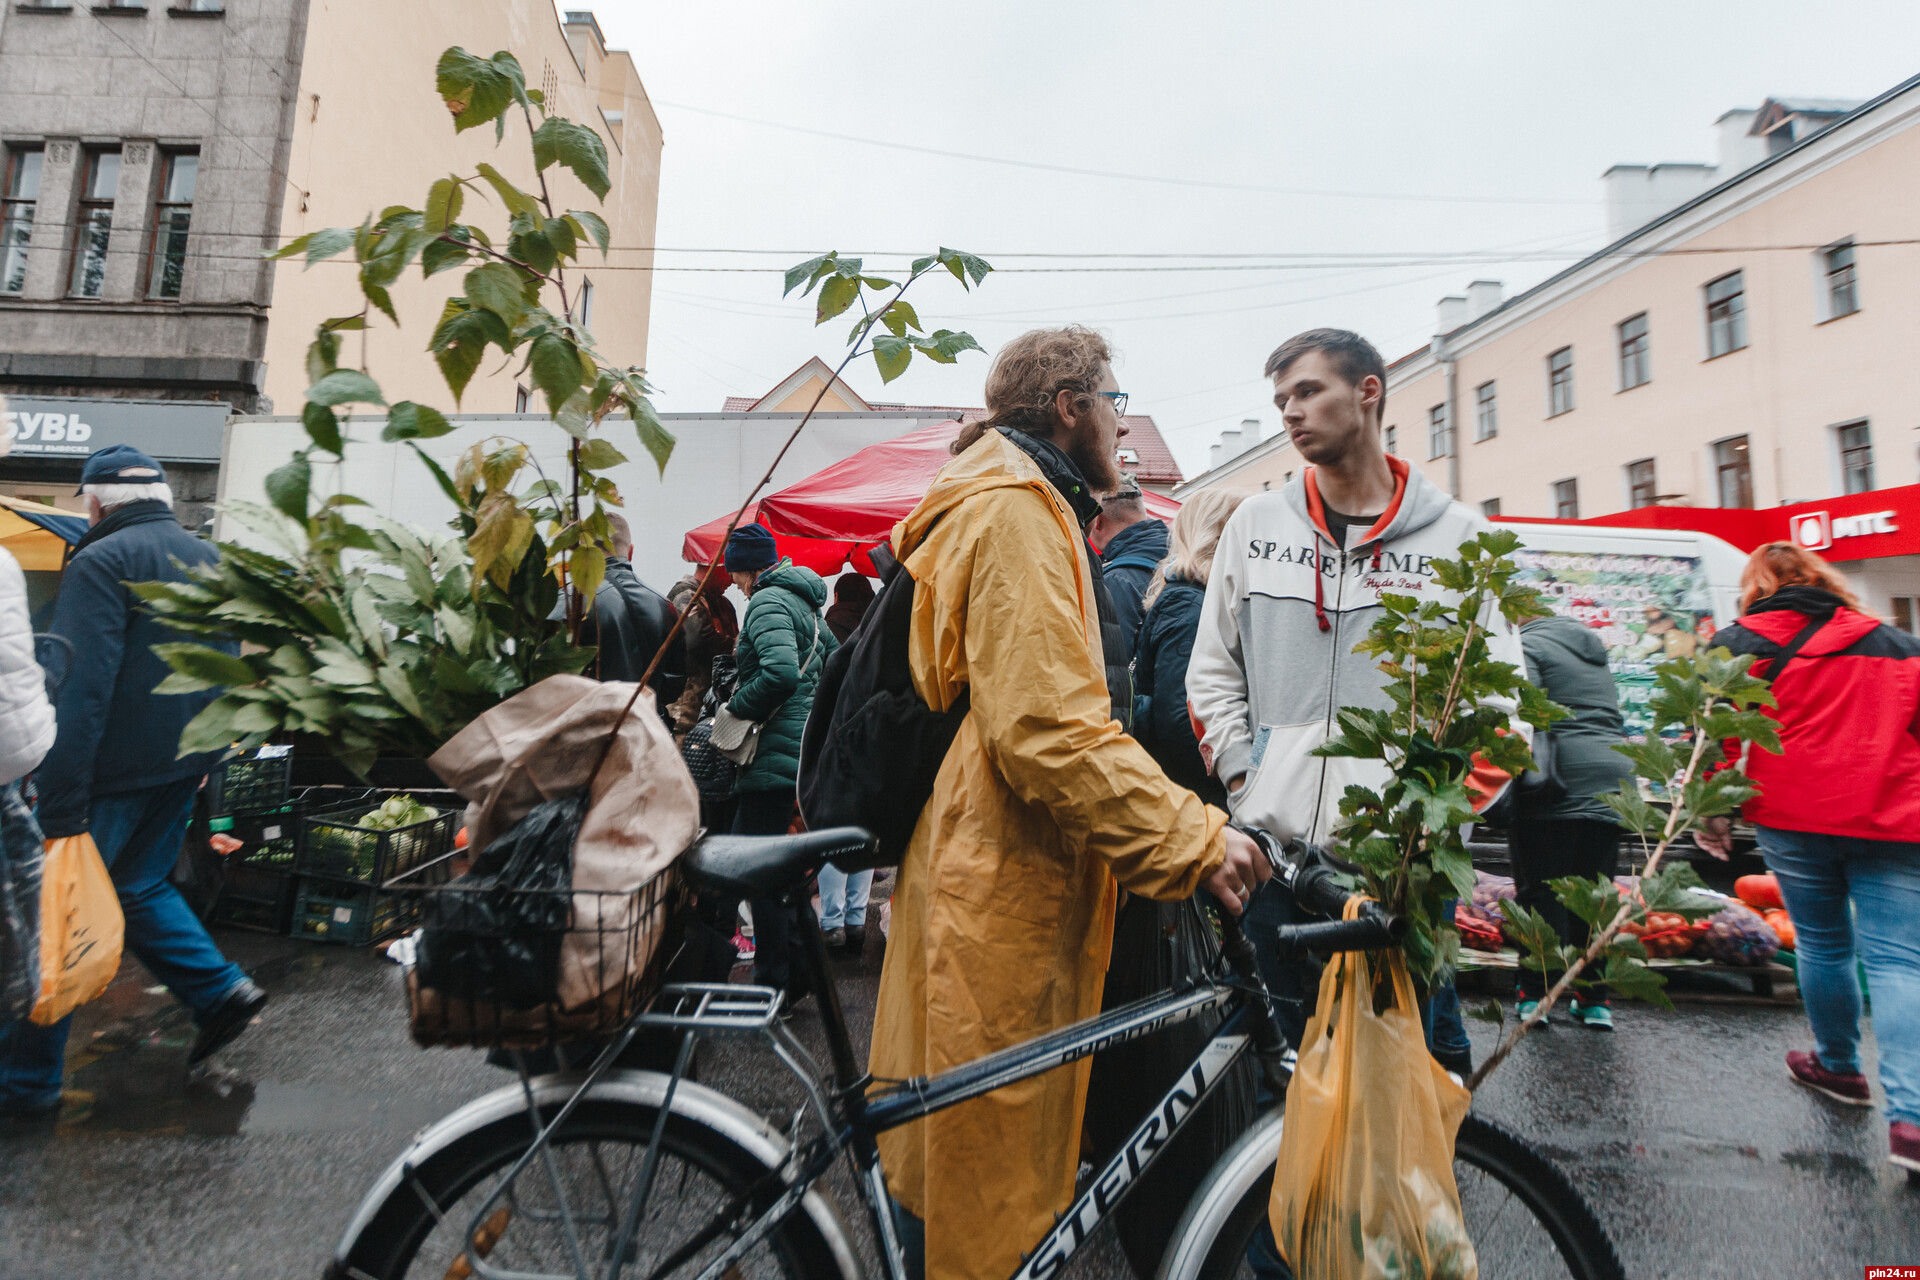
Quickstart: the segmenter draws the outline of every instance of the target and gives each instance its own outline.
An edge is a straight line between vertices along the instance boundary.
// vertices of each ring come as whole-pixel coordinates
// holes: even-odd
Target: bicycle
[[[1221,954],[1208,977],[935,1075],[892,1084],[871,1081],[856,1063],[841,1004],[831,981],[815,997],[832,1064],[824,1073],[779,1018],[779,994],[768,988],[698,984],[668,985],[604,1047],[587,1071],[530,1076],[476,1100],[422,1132],[368,1193],[343,1234],[327,1274],[331,1280],[396,1280],[403,1276],[524,1280],[778,1276],[858,1278],[866,1273],[851,1231],[821,1179],[844,1158],[865,1208],[885,1280],[908,1277],[875,1140],[877,1133],[1213,1010],[1224,1015],[1215,1036],[1044,1237],[1027,1252],[1014,1280],[1057,1277],[1218,1082],[1251,1052],[1274,1098],[1284,1098],[1288,1060],[1248,943],[1235,918],[1220,914]],[[1458,1134],[1455,1172],[1483,1275],[1625,1280],[1611,1242],[1567,1176],[1513,1134],[1470,1114]],[[1217,1162],[1194,1193],[1167,1246],[1156,1280],[1195,1280],[1276,1274],[1256,1266],[1285,1109],[1274,1105]],[[867,833],[851,828],[781,837],[705,837],[677,865],[688,886],[730,897],[798,896],[822,863],[868,850]],[[1348,892],[1311,849],[1255,834],[1282,883],[1307,910],[1333,919],[1284,927],[1280,945],[1296,954],[1392,946],[1406,925],[1369,901],[1353,921],[1339,920]],[[807,1098],[784,1134],[737,1102],[685,1077],[697,1042],[731,1037],[761,1039],[797,1079]],[[614,1061],[640,1033],[682,1033],[672,1072],[615,1069]],[[819,973],[831,973],[818,920],[801,909],[798,932]]]

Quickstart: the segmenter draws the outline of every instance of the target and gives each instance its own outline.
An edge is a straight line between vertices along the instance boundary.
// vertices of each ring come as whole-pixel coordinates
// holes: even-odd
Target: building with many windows
[[[434,63],[446,46],[512,51],[558,113],[598,131],[607,149],[612,188],[603,204],[558,169],[546,175],[563,207],[600,210],[619,249],[605,263],[588,254],[568,298],[578,316],[590,312],[602,350],[626,363],[644,364],[662,134],[630,57],[607,48],[591,12],[557,13],[550,0],[465,0],[457,5],[382,4],[377,0],[115,0],[34,0],[0,6],[0,400],[14,452],[0,463],[0,493],[70,497],[81,456],[105,443],[133,442],[167,462],[186,517],[195,524],[212,497],[227,415],[297,411],[307,382],[303,354],[320,320],[360,310],[352,263],[266,262],[262,253],[316,228],[353,225],[390,204],[421,206],[430,182],[489,161],[524,188],[536,182],[518,120],[500,146],[489,129],[454,135],[434,86]],[[365,363],[390,396],[453,407],[425,346],[446,297],[460,289],[458,271],[423,281],[411,276],[391,289],[403,330],[378,323],[364,336]],[[487,367],[468,388],[462,408],[503,413],[528,407],[511,371]],[[475,196],[468,215],[485,223],[487,207]]]
[[[1432,480],[1492,516],[1583,520],[1660,507],[1661,514],[1620,519],[1690,528],[1685,509],[1821,508],[1830,499],[1888,491],[1877,511],[1887,525],[1908,509],[1919,532],[1920,481],[1920,264],[1911,211],[1920,154],[1920,76],[1862,104],[1779,99],[1720,118],[1720,165],[1617,166],[1605,175],[1613,243],[1511,300],[1488,280],[1441,301],[1434,340],[1390,364],[1384,430],[1389,450],[1424,468]],[[1920,558],[1891,536],[1853,561],[1844,540],[1822,551],[1842,563],[1874,606],[1890,617],[1920,594]],[[1301,464],[1283,437],[1185,485],[1277,486]],[[1460,414],[1472,415],[1470,434],[1451,429]]]

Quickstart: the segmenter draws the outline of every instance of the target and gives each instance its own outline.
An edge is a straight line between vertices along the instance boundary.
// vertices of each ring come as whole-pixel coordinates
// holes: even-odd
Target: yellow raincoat
[[[1098,1013],[1111,944],[1117,884],[1157,900],[1187,897],[1224,859],[1224,814],[1173,783],[1110,716],[1097,613],[1083,536],[1070,510],[1028,456],[994,430],[943,469],[920,505],[894,532],[894,551],[917,579],[909,654],[916,689],[934,708],[946,708],[969,686],[972,701],[905,856],[896,887],[870,1060],[875,1077],[897,1079],[939,1072]],[[1086,1059],[880,1136],[892,1195],[925,1221],[927,1276],[1003,1280],[1071,1200],[1089,1068]]]

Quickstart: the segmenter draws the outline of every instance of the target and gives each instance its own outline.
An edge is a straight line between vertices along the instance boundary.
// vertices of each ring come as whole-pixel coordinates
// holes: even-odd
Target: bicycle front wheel
[[[1475,1246],[1482,1280],[1624,1280],[1624,1271],[1611,1242],[1584,1199],[1562,1171],[1507,1130],[1470,1114],[1457,1134],[1454,1170],[1469,1238]],[[1163,1260],[1158,1280],[1271,1280],[1284,1275],[1266,1225],[1283,1115],[1271,1112],[1223,1157],[1189,1206]]]
[[[540,1152],[514,1172],[533,1141],[528,1111],[498,1106],[457,1128],[398,1162],[338,1249],[329,1276],[344,1280],[441,1279],[474,1275],[467,1258],[470,1239],[489,1272],[585,1279],[612,1275],[615,1246],[628,1218],[659,1108],[621,1097],[599,1097],[586,1097]],[[633,1227],[620,1276],[694,1277],[721,1255],[784,1189],[766,1174],[778,1165],[734,1135],[683,1111],[678,1098],[665,1128],[646,1206]],[[819,1225],[823,1215],[838,1237],[839,1214],[818,1201],[796,1212],[731,1266],[728,1275],[744,1280],[845,1276],[851,1250],[831,1245]],[[550,1119],[569,1090],[548,1088],[541,1110]]]

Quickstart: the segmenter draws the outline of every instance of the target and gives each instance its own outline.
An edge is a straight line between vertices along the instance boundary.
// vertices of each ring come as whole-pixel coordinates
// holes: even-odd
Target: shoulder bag
[[[764,721],[750,721],[735,715],[726,705],[722,705],[715,714],[711,734],[712,746],[737,765],[744,767],[752,761],[756,753]],[[802,683],[819,647],[821,623],[817,614],[814,619],[814,633],[812,646],[798,667]]]

